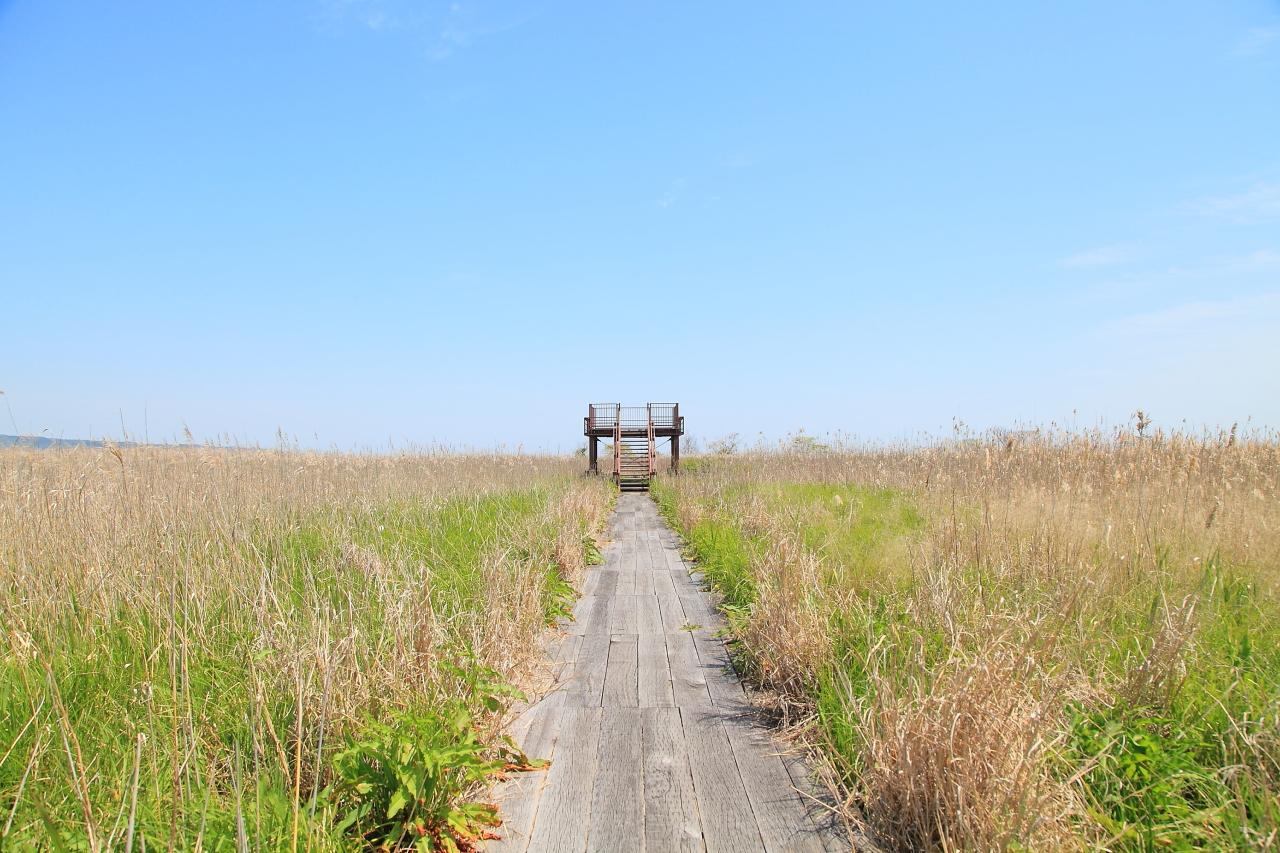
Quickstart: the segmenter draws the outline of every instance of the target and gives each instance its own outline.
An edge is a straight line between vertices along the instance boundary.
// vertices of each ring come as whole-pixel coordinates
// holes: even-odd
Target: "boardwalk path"
[[[517,775],[497,792],[504,819],[503,840],[488,847],[500,851],[816,851],[849,849],[849,845],[813,801],[795,789],[810,790],[806,770],[797,758],[779,755],[780,748],[752,721],[743,687],[730,668],[724,645],[713,633],[723,624],[681,559],[676,539],[646,494],[621,494],[604,565],[589,571],[583,596],[553,653],[558,687],[518,718],[512,734],[531,756],[552,759],[550,770]]]

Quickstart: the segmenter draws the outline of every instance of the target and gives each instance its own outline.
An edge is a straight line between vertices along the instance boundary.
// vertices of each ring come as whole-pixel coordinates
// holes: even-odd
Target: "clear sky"
[[[384,447],[390,442],[572,449],[588,400],[679,400],[693,434],[781,435],[798,428],[888,440],[950,429],[954,417],[977,429],[1021,423],[1118,423],[1143,407],[1159,425],[1280,424],[1280,2],[1261,0],[933,3],[454,3],[353,0],[208,3],[0,1],[0,432],[146,436],[272,442],[278,429],[312,447]]]

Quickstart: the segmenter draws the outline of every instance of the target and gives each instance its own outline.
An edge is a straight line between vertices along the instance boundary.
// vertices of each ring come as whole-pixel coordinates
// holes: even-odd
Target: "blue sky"
[[[1280,2],[663,4],[338,1],[252,3],[72,2],[0,2],[0,431],[76,436],[129,433],[273,443],[278,429],[308,446],[375,447],[406,443],[572,449],[588,400],[680,400],[692,433],[779,436],[798,428],[887,440],[949,430],[955,417],[976,429],[1025,423],[1119,423],[1142,407],[1162,426],[1280,422]]]

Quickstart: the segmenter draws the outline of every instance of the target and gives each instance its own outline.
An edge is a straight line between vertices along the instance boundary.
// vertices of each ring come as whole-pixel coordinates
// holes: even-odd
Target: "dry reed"
[[[1254,847],[1276,845],[1280,711],[1280,658],[1258,650],[1280,638],[1280,445],[1274,435],[1160,433],[1145,425],[1137,432],[1043,433],[959,439],[924,447],[799,449],[704,457],[658,492],[696,548],[707,525],[728,525],[748,546],[745,570],[716,552],[718,539],[706,535],[702,554],[723,588],[755,590],[745,600],[726,594],[744,663],[756,682],[777,694],[791,721],[802,723],[837,769],[851,817],[868,825],[885,846],[902,850],[1045,848],[1198,844]],[[1187,779],[1154,799],[1158,784],[1126,790],[1121,777],[1176,754]],[[1129,814],[1134,803],[1172,815],[1166,823]]]
[[[102,450],[0,450],[0,807],[0,848],[62,829],[91,848],[132,847],[145,822],[152,847],[161,821],[167,842],[198,848],[216,836],[245,839],[298,838],[322,847],[327,829],[317,823],[315,794],[326,776],[327,749],[352,725],[387,708],[463,692],[478,666],[510,678],[530,663],[559,582],[577,583],[582,569],[583,537],[601,525],[610,499],[606,488],[576,476],[578,465],[566,458],[501,455],[359,455],[203,448],[110,447]],[[272,805],[270,781],[288,794],[283,805]]]

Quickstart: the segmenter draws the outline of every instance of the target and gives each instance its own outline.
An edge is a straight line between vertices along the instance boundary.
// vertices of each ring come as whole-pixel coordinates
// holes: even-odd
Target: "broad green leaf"
[[[401,811],[404,807],[409,802],[410,798],[404,788],[398,788],[392,795],[389,801],[387,812],[387,817],[392,818]]]

